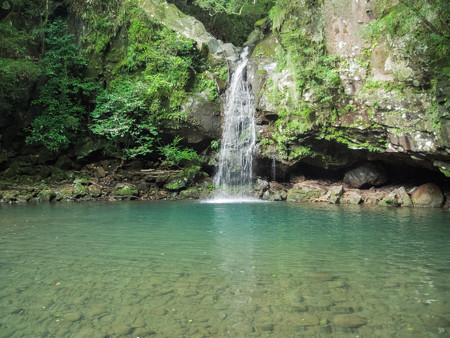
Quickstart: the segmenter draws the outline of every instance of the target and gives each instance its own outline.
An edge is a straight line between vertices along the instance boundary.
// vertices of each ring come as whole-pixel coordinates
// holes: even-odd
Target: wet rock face
[[[380,186],[388,182],[388,178],[386,172],[382,166],[377,164],[372,163],[368,163],[347,172],[344,177],[344,183],[345,183],[354,188],[357,188],[373,186]]]
[[[401,164],[406,158],[409,164],[448,172],[450,165],[450,121],[448,109],[443,103],[450,100],[450,81],[438,75],[436,89],[430,90],[432,74],[425,53],[407,54],[404,47],[408,40],[415,37],[406,35],[380,41],[377,47],[370,46],[361,34],[361,29],[377,18],[376,2],[342,0],[338,1],[325,0],[319,9],[324,23],[323,32],[328,53],[339,56],[345,61],[336,66],[346,96],[340,104],[350,108],[347,112],[343,111],[332,121],[327,121],[334,127],[324,132],[321,128],[306,127],[302,130],[285,130],[286,135],[295,139],[294,143],[312,150],[316,156],[306,157],[300,160],[309,163],[320,158],[327,158],[321,166],[330,167],[329,155],[317,140],[329,137],[334,143],[346,145],[346,152],[338,155],[339,160],[354,157],[355,150],[369,150],[364,154],[365,160],[371,160],[373,152],[379,154],[378,159],[389,158],[386,163],[397,159]],[[282,39],[274,34],[257,43],[252,56],[250,71],[259,121],[264,121],[258,126],[260,138],[273,140],[272,134],[280,132],[274,123],[280,112],[291,114],[294,119],[296,111],[291,102],[304,102],[319,116],[325,112],[315,108],[316,102],[314,98],[295,90],[296,84],[289,67],[276,67],[282,49],[275,49]],[[275,145],[262,146],[261,156],[273,157]],[[350,161],[343,163],[333,161],[334,166],[343,167],[351,165]],[[288,32],[290,27],[282,27]],[[303,92],[309,92],[307,87]]]
[[[444,202],[444,196],[440,188],[435,184],[431,183],[427,183],[420,186],[414,190],[411,196],[412,202],[415,207],[425,207],[432,208],[441,207]]]

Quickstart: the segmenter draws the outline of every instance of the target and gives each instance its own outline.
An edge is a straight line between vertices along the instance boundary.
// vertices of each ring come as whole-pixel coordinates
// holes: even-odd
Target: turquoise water
[[[192,202],[109,202],[1,206],[0,212],[0,337],[206,337],[217,336],[240,337],[442,337],[450,335],[450,212],[445,210],[351,207],[311,204],[261,203],[223,204]]]

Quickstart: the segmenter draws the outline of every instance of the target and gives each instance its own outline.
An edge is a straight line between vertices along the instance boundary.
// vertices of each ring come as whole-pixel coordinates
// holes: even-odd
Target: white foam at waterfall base
[[[224,202],[230,200],[235,202],[242,201],[256,201],[256,199],[251,197],[249,193],[251,189],[253,180],[253,154],[256,143],[256,131],[254,115],[255,110],[254,103],[254,98],[249,84],[247,80],[247,69],[249,49],[245,48],[241,54],[227,90],[225,99],[223,131],[219,156],[219,163],[217,172],[214,178],[214,184],[217,190],[214,200]]]

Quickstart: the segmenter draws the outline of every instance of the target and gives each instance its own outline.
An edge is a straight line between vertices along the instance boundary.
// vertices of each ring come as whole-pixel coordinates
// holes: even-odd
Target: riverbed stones
[[[356,188],[360,188],[370,186],[379,186],[384,184],[388,182],[388,178],[384,169],[381,165],[373,163],[367,163],[347,172],[344,177],[344,183],[348,184],[351,187]]]
[[[330,272],[324,271],[309,271],[311,272],[306,272],[305,275],[307,278],[318,281],[331,281],[335,280],[336,277],[332,274]]]
[[[347,328],[357,328],[359,327],[367,324],[367,319],[357,314],[352,313],[350,314],[337,314],[333,319],[333,323],[338,326],[340,327]]]
[[[99,316],[104,314],[108,312],[107,306],[105,305],[99,304],[95,304],[97,305],[93,305],[90,311],[91,316]]]
[[[82,317],[81,313],[77,312],[70,312],[72,313],[68,313],[63,316],[63,319],[67,321],[72,322],[79,321]]]
[[[424,318],[425,325],[437,327],[442,328],[446,328],[450,327],[450,320],[447,319],[447,318],[440,316],[435,316],[425,315]]]
[[[302,313],[299,317],[298,324],[302,326],[318,326],[320,321],[318,317],[312,314],[306,313]]]
[[[428,183],[422,185],[418,187],[412,192],[411,197],[414,207],[436,208],[442,206],[444,202],[444,196],[440,188],[436,184],[432,183]]]

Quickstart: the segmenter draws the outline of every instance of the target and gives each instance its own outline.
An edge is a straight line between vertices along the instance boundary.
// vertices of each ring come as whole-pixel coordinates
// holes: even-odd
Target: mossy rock
[[[7,192],[3,192],[3,195],[1,201],[4,202],[9,202],[16,201],[19,194],[17,191],[5,191]]]
[[[85,186],[81,183],[78,182],[73,185],[73,189],[72,194],[74,197],[82,197],[86,195],[87,195],[88,191],[86,186]]]
[[[309,201],[309,200],[318,198],[324,195],[323,191],[318,189],[292,189],[287,192],[287,196],[286,198],[288,202],[296,202]]]
[[[201,193],[199,189],[195,187],[180,191],[179,196],[182,199],[199,199],[201,194]]]
[[[89,195],[95,198],[100,197],[102,193],[102,188],[97,185],[92,185],[88,187]]]
[[[73,196],[73,188],[71,187],[65,187],[56,192],[56,195],[55,199],[56,201],[67,200],[71,200]]]
[[[36,201],[43,202],[49,202],[55,198],[56,196],[55,192],[51,190],[47,189],[44,189],[39,192],[36,198]]]
[[[276,38],[273,34],[257,44],[254,50],[253,49],[252,57],[273,57],[275,54],[275,49],[277,45]]]
[[[75,179],[73,183],[75,184],[79,184],[78,183],[83,185],[86,186],[90,184],[90,180],[86,178],[78,178],[76,179]]]
[[[398,207],[399,205],[399,203],[395,192],[390,192],[380,203],[380,205],[384,206],[393,207]]]
[[[174,178],[169,180],[169,181],[165,186],[166,189],[172,191],[178,191],[183,189],[186,188],[188,181],[189,181],[188,178],[184,177],[176,177]]]
[[[138,190],[134,185],[128,184],[118,184],[116,187],[116,188],[113,193],[113,195],[118,196],[138,196]]]

